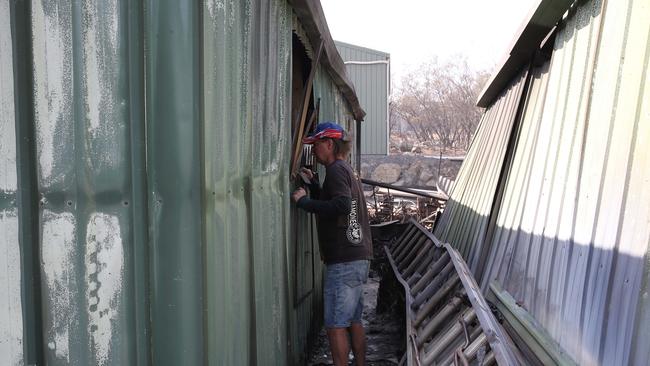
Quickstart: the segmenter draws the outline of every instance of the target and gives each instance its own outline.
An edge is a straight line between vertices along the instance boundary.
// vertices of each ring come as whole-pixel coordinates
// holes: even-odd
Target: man
[[[300,173],[310,181],[311,198],[307,197],[306,192],[302,187],[293,192],[292,198],[299,208],[316,214],[319,242],[326,267],[324,295],[324,320],[333,360],[335,365],[348,365],[349,344],[348,333],[352,341],[352,349],[357,365],[365,365],[366,340],[361,318],[363,307],[363,283],[367,282],[369,262],[372,256],[372,242],[365,200],[360,180],[347,161],[351,146],[350,137],[342,127],[332,122],[325,122],[317,125],[314,133],[302,140],[306,144],[313,144],[312,150],[317,162],[325,166],[326,176],[321,189],[310,170],[303,168]]]

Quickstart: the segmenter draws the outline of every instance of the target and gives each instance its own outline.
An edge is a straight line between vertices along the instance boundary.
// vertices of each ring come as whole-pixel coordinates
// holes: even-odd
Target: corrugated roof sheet
[[[450,243],[462,254],[473,271],[477,269],[479,257],[482,251],[483,244],[495,193],[517,111],[525,87],[528,71],[524,70],[514,79],[508,87],[482,117],[466,158],[459,172],[444,213],[436,227],[435,234],[441,241]]]
[[[477,106],[485,108],[491,105],[500,92],[519,71],[523,67],[527,64],[538,48],[540,44],[557,23],[560,18],[568,10],[570,6],[576,2],[575,0],[536,0],[529,14],[524,20],[519,30],[518,30],[501,62],[482,91],[477,101]]]
[[[343,60],[348,61],[344,54],[340,52],[342,48],[346,48],[355,51],[359,51],[359,55],[366,55],[368,58],[368,60],[384,60],[390,56],[390,54],[386,52],[373,49],[340,41],[335,41],[335,44],[340,53]]]

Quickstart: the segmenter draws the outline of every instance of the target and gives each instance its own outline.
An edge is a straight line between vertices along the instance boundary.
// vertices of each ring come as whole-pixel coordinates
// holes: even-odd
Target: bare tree
[[[436,59],[422,65],[417,69],[404,77],[393,106],[396,114],[406,122],[420,142],[433,142],[445,148],[458,148],[467,149],[480,118],[481,110],[475,106],[476,99],[488,75],[484,72],[477,72],[470,69],[465,58],[458,57],[442,64]]]
[[[389,102],[389,130],[390,134],[396,134],[401,135],[402,131],[401,124],[401,115],[398,113],[396,100],[394,95],[391,95]]]

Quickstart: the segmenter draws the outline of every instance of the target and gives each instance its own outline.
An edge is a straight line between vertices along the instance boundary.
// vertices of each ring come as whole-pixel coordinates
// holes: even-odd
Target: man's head
[[[317,125],[313,133],[303,139],[303,143],[308,144],[313,144],[313,152],[318,162],[325,165],[329,164],[337,159],[346,159],[351,150],[351,140],[349,135],[341,126],[334,122],[324,122]]]

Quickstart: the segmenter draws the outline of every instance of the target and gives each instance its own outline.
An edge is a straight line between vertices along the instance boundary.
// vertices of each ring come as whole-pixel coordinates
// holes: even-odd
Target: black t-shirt
[[[298,207],[317,214],[318,235],[325,264],[330,264],[372,258],[372,242],[365,199],[360,180],[346,161],[342,160],[337,160],[326,167],[326,175],[322,189],[312,187],[312,199],[305,197],[298,201]]]

